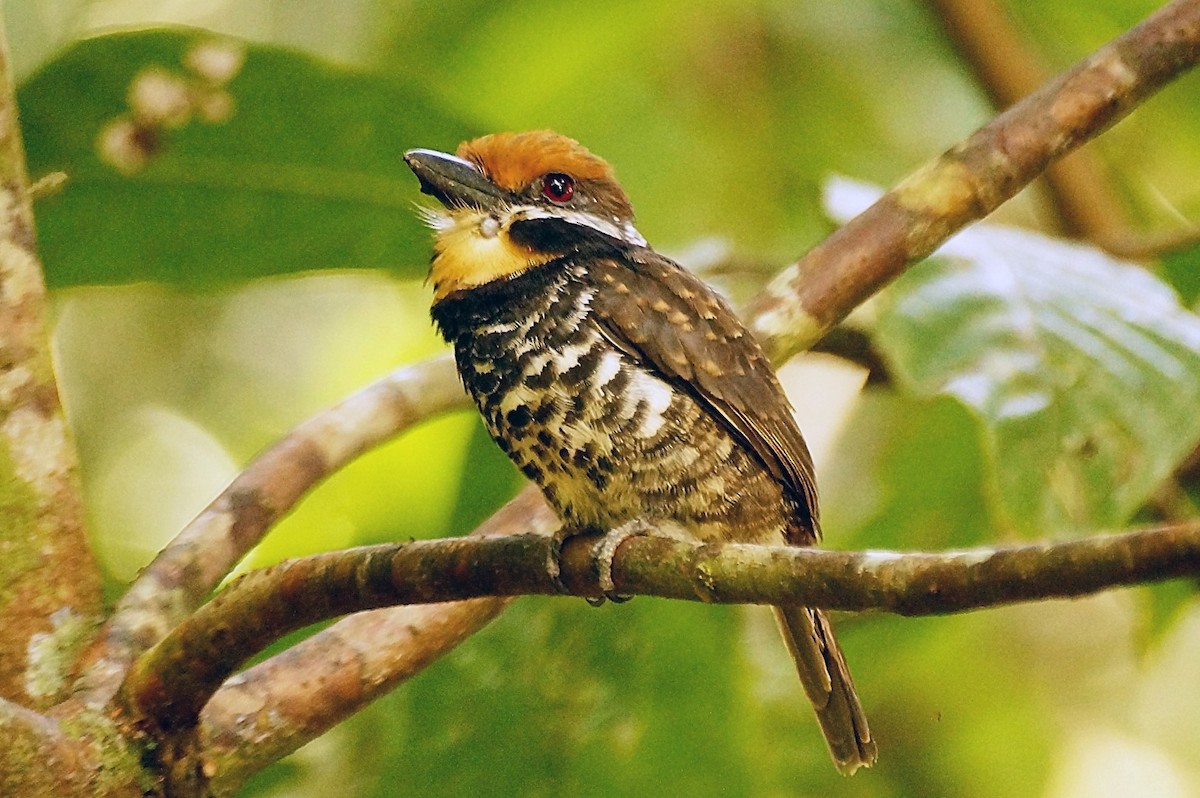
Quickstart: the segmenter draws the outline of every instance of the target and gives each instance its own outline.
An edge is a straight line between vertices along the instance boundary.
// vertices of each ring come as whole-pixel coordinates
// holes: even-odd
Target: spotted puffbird
[[[427,150],[410,150],[404,157],[425,191],[442,205],[422,212],[435,232],[432,317],[454,350],[459,374],[497,444],[541,490],[567,528],[606,531],[631,522],[668,523],[701,540],[812,545],[820,532],[814,465],[786,397],[760,346],[719,295],[688,271],[651,249],[635,227],[632,207],[609,165],[573,140],[548,131],[488,135],[462,144],[454,155]],[[838,769],[847,774],[875,760],[877,750],[828,618],[820,610],[791,606],[774,608],[780,628]]]

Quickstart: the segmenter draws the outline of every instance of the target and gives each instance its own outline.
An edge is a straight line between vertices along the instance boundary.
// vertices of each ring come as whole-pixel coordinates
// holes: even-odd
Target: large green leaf
[[[64,170],[70,179],[60,195],[37,205],[41,250],[51,286],[154,280],[197,285],[313,269],[379,267],[419,274],[427,263],[429,239],[411,210],[418,189],[400,156],[410,146],[451,147],[469,131],[414,90],[382,76],[357,73],[277,48],[238,43],[246,62],[224,89],[232,103],[232,115],[224,122],[202,122],[196,117],[178,129],[157,129],[159,150],[143,168],[124,174],[98,155],[98,140],[106,126],[129,112],[128,96],[133,78],[151,68],[200,90],[204,83],[183,64],[194,47],[213,40],[213,34],[184,30],[162,30],[110,35],[81,41],[32,77],[19,93],[31,174]]]
[[[1125,522],[1200,438],[1200,318],[1183,308],[1174,292],[1146,269],[1116,260],[1097,250],[1014,229],[981,225],[959,234],[925,263],[909,271],[879,298],[877,321],[878,343],[902,383],[923,395],[951,394],[972,410],[981,422],[995,501],[1008,525],[1029,534],[1092,530]],[[855,203],[844,196],[831,200],[837,215],[845,215]]]

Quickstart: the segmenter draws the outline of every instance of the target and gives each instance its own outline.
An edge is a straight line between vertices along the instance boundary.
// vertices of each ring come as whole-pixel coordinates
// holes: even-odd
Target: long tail
[[[849,672],[827,617],[819,610],[802,607],[774,607],[783,638],[794,661],[805,691],[812,704],[836,767],[845,775],[851,774],[861,766],[869,766],[876,761],[877,751]]]

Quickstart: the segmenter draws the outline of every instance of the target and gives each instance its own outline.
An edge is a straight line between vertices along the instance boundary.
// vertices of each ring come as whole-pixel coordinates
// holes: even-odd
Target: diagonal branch
[[[450,358],[441,357],[395,371],[301,424],[247,467],[219,497],[191,523],[148,566],[125,594],[101,635],[100,649],[86,675],[89,702],[102,704],[112,696],[133,661],[204,600],[223,577],[313,486],[369,449],[423,419],[467,404]]]
[[[1193,246],[1200,241],[1200,225],[1157,232],[1141,232],[1132,228],[1128,212],[1117,199],[1099,153],[1081,149],[1051,164],[1044,173],[1044,182],[1061,230],[1069,235],[1087,239],[1114,255],[1128,259],[1144,259]],[[1023,41],[1000,0],[927,0],[948,38],[967,63],[996,108],[1005,108],[1036,89],[1049,77],[1036,53]]]
[[[616,547],[610,570],[619,592],[713,603],[799,605],[847,610],[882,610],[907,615],[943,614],[1025,601],[1083,595],[1118,586],[1200,574],[1200,520],[1074,541],[936,553],[842,552],[799,547],[701,543],[654,536],[629,536]],[[241,663],[281,636],[327,618],[388,605],[442,602],[479,597],[558,593],[545,565],[552,552],[552,539],[542,533],[380,545],[301,558],[243,575],[137,661],[123,689],[124,700],[157,727],[170,730],[193,726],[203,705]],[[593,539],[572,538],[563,551],[563,579],[575,596],[602,597],[598,573],[607,565],[593,558]]]
[[[1036,53],[1021,37],[1000,0],[927,0],[949,40],[971,68],[976,79],[996,108],[1005,108],[1038,88],[1049,76]],[[1056,227],[1068,235],[1085,238],[1101,244],[1112,239],[1117,231],[1129,229],[1126,211],[1118,201],[1106,176],[1098,152],[1083,149],[1049,166],[1044,175],[1044,185],[1051,201],[1049,210],[1058,217]]]
[[[231,794],[254,772],[286,755],[420,671],[488,623],[508,605],[510,599],[489,597],[456,603],[405,606],[355,614],[225,682],[203,709],[192,747],[196,762],[185,756],[172,766],[178,779],[197,773],[208,774],[207,789],[214,795]],[[475,535],[509,535],[531,530],[551,532],[558,522],[534,486],[529,486],[476,530]],[[244,722],[249,712],[256,713],[254,723]]]
[[[860,215],[808,252],[799,262],[781,273],[750,305],[751,326],[775,361],[785,359],[815,342],[851,310],[967,224],[986,216],[1040,174],[1049,164],[1110,127],[1162,86],[1194,65],[1200,57],[1200,1],[1176,0],[1006,111],[948,152],[917,170]]]

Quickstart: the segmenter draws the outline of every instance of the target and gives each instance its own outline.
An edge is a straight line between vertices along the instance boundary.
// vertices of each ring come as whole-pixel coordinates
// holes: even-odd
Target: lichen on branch
[[[797,605],[857,611],[879,610],[908,615],[943,614],[1018,602],[1083,595],[1118,586],[1200,575],[1200,521],[1070,541],[936,553],[848,552],[801,547],[702,543],[650,535],[631,535],[617,546],[611,562],[612,577],[619,593],[718,603]],[[381,545],[309,556],[245,574],[190,617],[135,664],[123,688],[123,698],[133,714],[168,732],[191,726],[213,693],[246,659],[285,634],[332,617],[391,605],[437,603],[490,596],[555,595],[560,591],[546,567],[554,545],[546,534],[519,534]],[[592,538],[569,539],[562,556],[562,579],[574,596],[603,597],[599,573],[611,565],[596,560]]]

